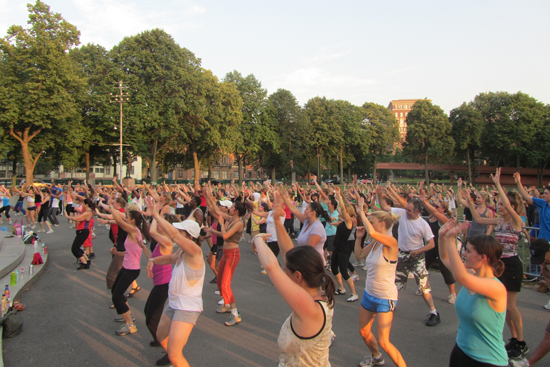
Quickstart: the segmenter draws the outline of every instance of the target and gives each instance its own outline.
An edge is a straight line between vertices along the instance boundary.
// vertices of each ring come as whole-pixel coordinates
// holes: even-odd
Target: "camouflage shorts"
[[[411,257],[410,253],[399,251],[395,282],[398,290],[405,289],[410,271],[411,271],[415,278],[418,287],[421,294],[427,293],[431,291],[429,280],[429,274],[426,268],[425,261],[425,254],[422,253],[415,257]]]

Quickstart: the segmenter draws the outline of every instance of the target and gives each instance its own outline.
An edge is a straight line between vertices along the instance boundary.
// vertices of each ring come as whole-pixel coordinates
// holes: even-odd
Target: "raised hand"
[[[515,172],[513,176],[516,184],[519,185],[521,185],[521,177],[519,172]]]
[[[493,181],[495,185],[495,186],[500,184],[501,168],[497,168],[495,175],[493,175],[491,174],[490,176]]]

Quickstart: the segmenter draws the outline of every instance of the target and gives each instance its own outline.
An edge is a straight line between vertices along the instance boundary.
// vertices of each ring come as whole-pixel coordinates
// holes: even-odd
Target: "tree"
[[[418,100],[413,106],[406,119],[407,127],[407,136],[406,141],[403,146],[404,153],[412,156],[418,162],[423,162],[425,165],[425,174],[426,182],[429,183],[428,162],[438,161],[443,157],[453,152],[454,146],[454,142],[450,134],[452,127],[448,120],[447,116],[439,106],[433,105],[429,100]]]
[[[550,105],[544,105],[543,127],[535,134],[535,137],[530,145],[531,149],[527,149],[527,162],[531,165],[538,168],[538,183],[540,187],[544,186],[543,183],[544,172],[550,160]]]
[[[85,158],[86,168],[86,179],[89,179],[90,165],[98,161],[110,164],[113,151],[117,151],[116,144],[119,132],[112,127],[117,126],[116,121],[113,117],[117,116],[118,110],[117,106],[110,103],[109,93],[114,91],[114,79],[110,74],[114,66],[105,48],[99,45],[89,44],[72,50],[69,55],[79,67],[83,76],[87,81],[87,91],[80,105],[83,129],[82,134],[83,138],[81,148]]]
[[[338,123],[336,118],[338,111],[335,101],[326,99],[325,97],[314,97],[305,104],[304,109],[310,125],[310,146],[314,149],[310,149],[310,154],[316,154],[318,160],[317,175],[320,176],[320,159],[323,154],[326,157],[333,157],[337,155],[340,147],[344,142],[344,135],[341,127]]]
[[[127,84],[130,101],[127,105],[124,120],[126,124],[124,136],[125,142],[130,144],[132,153],[140,156],[147,161],[152,181],[157,182],[157,166],[159,154],[174,145],[177,139],[185,137],[184,120],[197,115],[196,109],[204,108],[195,97],[195,91],[200,81],[200,61],[188,50],[179,46],[169,34],[158,28],[130,37],[124,38],[111,52],[114,64],[118,69],[118,77]]]
[[[484,126],[483,122],[483,118],[480,112],[470,105],[463,103],[462,105],[452,110],[450,114],[450,122],[452,126],[451,134],[455,142],[455,148],[457,152],[465,154],[467,159],[469,180],[468,182],[472,182],[472,168],[471,161],[474,156],[475,150],[479,149],[481,144],[481,138]]]
[[[373,178],[376,178],[376,167],[378,157],[384,155],[393,150],[395,144],[400,141],[400,137],[398,123],[393,114],[385,107],[378,104],[366,102],[362,105],[363,115],[363,127],[366,128],[369,139],[369,145],[365,152],[371,152],[373,168]]]
[[[263,148],[263,143],[269,138],[266,118],[268,117],[265,113],[267,105],[267,91],[261,87],[261,83],[257,80],[253,74],[244,77],[238,71],[233,71],[226,74],[224,81],[235,84],[239,92],[243,102],[241,111],[242,115],[242,123],[238,126],[236,140],[234,143],[234,153],[238,164],[239,176],[239,181],[242,182],[242,178],[243,165],[251,164],[257,159],[259,154]]]
[[[85,81],[80,77],[74,64],[67,53],[73,47],[79,44],[79,32],[75,26],[65,21],[60,14],[51,12],[49,6],[38,0],[35,5],[28,4],[30,28],[26,29],[20,26],[11,26],[7,32],[7,36],[0,40],[0,122],[8,129],[10,136],[20,142],[26,173],[26,179],[29,184],[33,182],[33,171],[38,160],[45,152],[52,160],[72,164],[76,161],[76,148],[81,142],[80,115],[77,102],[84,91]]]

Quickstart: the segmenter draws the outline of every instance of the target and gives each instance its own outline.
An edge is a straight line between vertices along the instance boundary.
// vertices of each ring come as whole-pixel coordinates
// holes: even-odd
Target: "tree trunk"
[[[373,163],[373,178],[372,178],[374,183],[376,184],[376,180],[377,164],[377,156],[378,155],[374,154]]]
[[[157,183],[158,177],[157,166],[156,162],[157,148],[158,142],[156,139],[150,149],[150,154],[149,158],[145,157],[149,163],[149,167],[151,179],[151,183]]]
[[[548,161],[548,160],[549,159],[545,160],[544,164],[538,176],[538,179],[539,187],[544,187],[543,183],[544,171],[547,165]]]
[[[309,183],[311,180],[311,161],[308,161],[308,169],[307,182]]]
[[[41,155],[42,151],[33,158],[29,150],[28,144],[42,129],[37,130],[29,136],[30,128],[26,128],[23,133],[19,132],[16,133],[13,128],[10,128],[10,135],[21,143],[22,151],[24,162],[26,174],[26,185],[32,185],[34,177],[34,170],[36,163]]]
[[[86,180],[89,181],[90,167],[90,155],[88,151],[85,153],[86,169]]]
[[[242,156],[238,156],[237,160],[238,164],[238,171],[239,185],[242,185],[243,180],[242,173],[242,168],[243,164],[242,160],[243,160]]]
[[[15,177],[17,174],[17,162],[16,155],[14,152],[14,158],[12,162],[12,177]]]
[[[210,160],[208,164],[208,179],[211,180],[212,180],[212,161]]]
[[[517,158],[517,171],[519,172],[521,167],[520,164],[520,156],[518,153]]]
[[[317,182],[319,182],[320,178],[320,149],[321,148],[317,147]]]
[[[344,178],[343,173],[343,149],[341,149],[340,152],[340,179],[342,182]]]
[[[428,155],[426,155],[425,158],[425,177],[426,185],[429,185],[430,183],[429,179],[428,166]]]
[[[468,167],[469,181],[467,182],[472,183],[472,175],[471,164],[470,153],[470,149],[467,149],[467,161]]]
[[[199,181],[200,179],[200,167],[201,163],[198,158],[196,151],[193,151],[193,157],[195,176],[195,181]]]
[[[275,179],[276,169],[274,166],[272,169],[271,180],[271,184],[274,185],[275,185]]]
[[[351,167],[348,166],[348,184],[352,182],[351,179]]]

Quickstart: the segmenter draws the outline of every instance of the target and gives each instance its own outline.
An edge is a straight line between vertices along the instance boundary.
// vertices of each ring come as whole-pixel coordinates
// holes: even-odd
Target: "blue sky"
[[[191,51],[202,60],[202,65],[221,78],[229,71],[236,70],[245,75],[254,74],[270,94],[281,88],[290,90],[302,105],[315,96],[346,100],[358,105],[371,101],[387,106],[391,99],[428,98],[448,112],[479,93],[489,91],[524,92],[545,103],[550,103],[550,47],[550,28],[547,17],[550,12],[550,1],[343,1],[233,1],[71,0],[45,0],[52,9],[81,30],[81,42],[99,44],[109,49],[124,38],[152,28],[162,28],[172,35],[177,43]],[[26,25],[28,15],[25,0],[0,0],[0,33],[3,37],[11,24]]]

